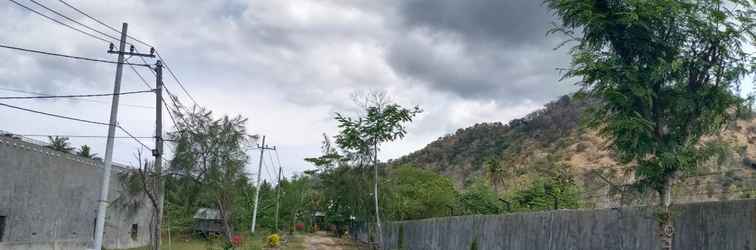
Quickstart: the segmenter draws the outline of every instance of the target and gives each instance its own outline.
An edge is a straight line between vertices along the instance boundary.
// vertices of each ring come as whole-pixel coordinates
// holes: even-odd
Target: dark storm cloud
[[[558,82],[559,78],[556,68],[567,66],[568,60],[564,50],[553,50],[563,38],[545,35],[554,19],[549,10],[536,0],[474,0],[466,1],[444,0],[411,0],[399,4],[399,12],[407,35],[392,44],[387,54],[387,60],[397,72],[407,77],[419,80],[432,88],[451,92],[468,99],[495,100],[504,103],[521,103],[525,101],[546,101],[559,95],[568,92],[571,86]]]
[[[476,43],[496,43],[515,46],[528,43],[543,43],[546,30],[553,18],[547,8],[543,7],[540,0],[470,0],[466,1],[452,0],[408,0],[401,3],[400,12],[409,26],[424,26],[434,29],[444,30],[458,33],[470,40],[477,40]]]

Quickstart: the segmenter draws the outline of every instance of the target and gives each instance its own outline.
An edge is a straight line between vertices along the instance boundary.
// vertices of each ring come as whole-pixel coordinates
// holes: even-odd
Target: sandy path
[[[314,234],[308,234],[305,238],[304,242],[308,250],[352,250],[359,249],[355,244],[348,241],[349,240],[340,239],[329,236],[324,232],[318,232]]]

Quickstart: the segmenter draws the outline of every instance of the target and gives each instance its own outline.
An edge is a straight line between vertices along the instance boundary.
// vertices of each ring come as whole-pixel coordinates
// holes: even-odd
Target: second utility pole
[[[282,167],[279,161],[279,170],[277,179],[276,190],[277,195],[276,200],[275,221],[275,232],[278,233],[279,229],[279,217],[280,201],[281,177],[282,171]]]
[[[155,158],[155,164],[154,164],[157,181],[157,185],[158,189],[156,193],[159,197],[158,209],[156,219],[156,227],[153,233],[153,237],[155,249],[160,249],[161,239],[161,230],[164,202],[164,182],[162,172],[162,165],[163,167],[162,158],[163,149],[162,126],[162,90],[163,86],[162,77],[162,63],[159,59],[155,64],[156,80],[156,87],[155,91],[156,97],[156,120],[155,143],[156,147],[152,153]]]
[[[275,146],[271,148],[266,145],[265,142],[266,137],[264,135],[262,139],[262,144],[258,145],[257,148],[260,149],[260,154],[259,165],[257,175],[257,179],[255,199],[253,211],[253,215],[251,229],[251,233],[255,233],[256,223],[256,218],[259,200],[260,186],[261,176],[261,172],[263,161],[264,152],[266,149],[271,150],[275,150]]]

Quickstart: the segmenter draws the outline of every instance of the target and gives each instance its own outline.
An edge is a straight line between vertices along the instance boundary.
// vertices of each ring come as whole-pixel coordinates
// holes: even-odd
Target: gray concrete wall
[[[450,217],[411,221],[385,223],[383,249],[471,249],[472,241],[477,241],[478,249],[547,250],[625,249],[654,250],[660,249],[657,230],[657,222],[654,209],[646,207],[628,207],[630,208],[590,210],[567,210],[503,215]],[[680,205],[673,208],[675,231],[672,249],[687,250],[705,249],[726,250],[737,250],[756,249],[756,199],[736,201],[697,203]],[[400,247],[400,232],[403,236],[404,244]]]
[[[5,232],[0,243],[0,249],[16,250],[81,249],[92,246],[95,219],[103,170],[101,162],[91,160],[47,149],[43,147],[11,138],[0,136],[0,216],[6,216]],[[106,222],[105,246],[110,249],[117,249],[144,246],[149,240],[149,222],[151,211],[148,201],[143,195],[132,197],[127,195],[118,176],[125,169],[115,167],[112,172],[109,195],[110,205]],[[138,234],[136,240],[131,239],[130,231],[132,224],[138,224]]]

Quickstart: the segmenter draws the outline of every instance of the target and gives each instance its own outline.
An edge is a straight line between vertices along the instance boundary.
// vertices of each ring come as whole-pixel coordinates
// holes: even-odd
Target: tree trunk
[[[227,241],[231,241],[232,237],[232,230],[230,225],[229,220],[230,215],[228,214],[225,208],[221,199],[217,199],[220,214],[224,225],[225,237]]]
[[[160,232],[161,219],[159,214],[156,210],[155,215],[155,217],[153,229],[153,250],[160,250],[161,237]]]
[[[375,213],[377,229],[378,239],[378,248],[383,243],[382,230],[380,218],[379,213],[379,195],[378,184],[379,180],[378,169],[378,158],[377,154],[378,148],[378,144],[374,142],[374,159],[373,163],[374,167],[374,191],[375,209]]]
[[[660,200],[659,205],[661,207],[661,211],[657,214],[658,218],[659,228],[659,234],[661,242],[661,250],[671,250],[673,246],[674,229],[674,225],[672,215],[670,209],[672,202],[672,186],[674,179],[674,175],[670,176],[666,177],[665,181],[661,190],[659,190],[659,196]]]

